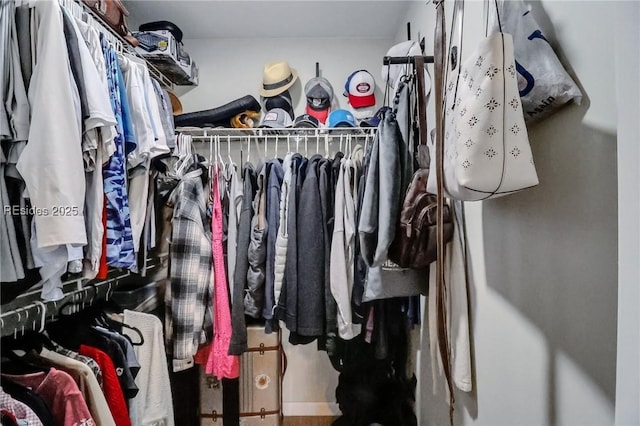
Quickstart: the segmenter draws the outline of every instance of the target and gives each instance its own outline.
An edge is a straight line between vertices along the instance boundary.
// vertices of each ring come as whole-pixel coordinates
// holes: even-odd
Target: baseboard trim
[[[342,414],[337,403],[319,402],[283,402],[283,411],[285,416],[336,416]]]

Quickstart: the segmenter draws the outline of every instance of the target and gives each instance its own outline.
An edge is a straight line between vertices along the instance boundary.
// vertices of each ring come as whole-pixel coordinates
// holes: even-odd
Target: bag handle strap
[[[451,25],[449,46],[446,52],[444,68],[444,77],[443,88],[448,85],[452,71],[458,71],[461,65],[462,55],[462,48],[464,24],[464,4],[463,0],[454,0],[454,4]],[[460,76],[460,72],[456,72],[455,88],[453,95],[454,101],[457,97]],[[457,34],[457,40],[455,44],[453,43],[454,34]],[[446,41],[442,43],[446,46]],[[446,108],[446,100],[443,100],[445,104]]]
[[[436,281],[437,286],[436,295],[438,344],[447,386],[449,391],[449,416],[450,424],[453,425],[453,414],[455,399],[453,388],[450,340],[448,335],[447,306],[447,291],[444,273],[445,267],[444,210],[445,205],[444,196],[444,170],[443,166],[444,140],[444,118],[445,104],[443,96],[445,83],[443,74],[445,70],[447,57],[445,27],[444,0],[435,2],[437,12],[434,41],[434,61],[435,75],[436,153],[437,209],[437,248]]]
[[[417,94],[419,129],[419,144],[426,146],[427,144],[427,135],[428,131],[427,122],[426,100],[424,80],[424,58],[422,55],[414,57],[414,65],[417,82]]]

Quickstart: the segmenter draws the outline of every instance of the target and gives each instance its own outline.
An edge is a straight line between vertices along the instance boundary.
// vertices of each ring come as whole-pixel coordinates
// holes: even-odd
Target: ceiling
[[[185,39],[204,38],[376,38],[393,39],[404,24],[403,20],[411,1],[399,0],[350,1],[328,0],[323,1],[311,0],[278,1],[258,0],[202,0],[198,1],[140,0],[125,0],[124,3],[130,13],[128,22],[131,29],[136,30],[141,23],[159,20],[172,21],[182,29]]]

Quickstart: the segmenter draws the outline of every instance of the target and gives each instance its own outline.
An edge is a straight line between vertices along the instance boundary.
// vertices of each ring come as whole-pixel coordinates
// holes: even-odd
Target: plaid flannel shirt
[[[172,238],[170,252],[170,278],[171,282],[167,316],[172,343],[174,371],[179,371],[193,366],[193,358],[200,344],[205,342],[207,333],[203,331],[211,324],[210,306],[212,257],[211,232],[206,213],[206,201],[208,197],[201,179],[201,169],[185,174],[171,196],[174,206]]]

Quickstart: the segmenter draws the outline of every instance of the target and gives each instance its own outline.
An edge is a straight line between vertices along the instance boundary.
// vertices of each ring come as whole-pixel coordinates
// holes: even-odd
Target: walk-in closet
[[[640,425],[640,244],[639,141],[640,89],[640,2],[595,0],[379,0],[371,1],[143,0],[0,0],[0,199],[0,424],[26,426],[217,426]]]

